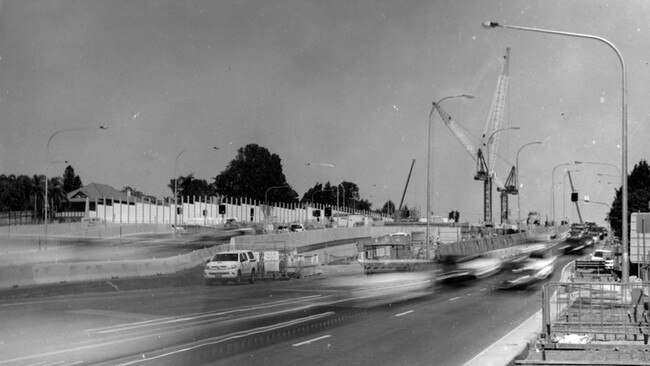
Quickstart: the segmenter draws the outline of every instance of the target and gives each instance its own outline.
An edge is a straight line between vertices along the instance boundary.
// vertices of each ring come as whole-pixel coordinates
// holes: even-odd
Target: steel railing
[[[564,335],[571,334],[587,335],[593,340],[643,340],[646,345],[650,331],[649,313],[650,293],[650,282],[625,283],[609,282],[560,282],[543,285],[543,332],[547,341],[556,340]]]

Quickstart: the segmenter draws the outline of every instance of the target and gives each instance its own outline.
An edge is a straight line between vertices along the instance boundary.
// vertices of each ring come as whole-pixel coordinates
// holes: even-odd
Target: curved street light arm
[[[622,164],[621,178],[622,186],[622,207],[621,211],[622,221],[622,239],[623,253],[622,257],[623,263],[623,275],[622,282],[625,283],[629,282],[629,256],[628,221],[628,204],[627,169],[628,152],[627,139],[627,73],[624,59],[621,53],[615,45],[605,38],[593,35],[569,32],[527,27],[506,25],[495,22],[486,21],[482,25],[487,28],[495,28],[499,27],[503,28],[558,35],[568,36],[595,40],[604,43],[615,52],[619,60],[621,68],[622,114],[622,152],[621,156]]]

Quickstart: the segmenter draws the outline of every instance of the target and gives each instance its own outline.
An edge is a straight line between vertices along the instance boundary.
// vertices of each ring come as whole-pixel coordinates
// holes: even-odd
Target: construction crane
[[[483,203],[484,207],[484,221],[492,224],[492,190],[493,182],[497,184],[497,189],[501,192],[501,221],[507,220],[508,212],[508,194],[516,194],[516,172],[512,169],[505,186],[494,173],[494,168],[496,161],[499,139],[498,132],[501,128],[508,86],[509,64],[509,58],[510,48],[507,48],[504,57],[504,63],[502,71],[498,79],[497,85],[483,135],[478,146],[487,147],[487,161],[482,149],[477,147],[470,137],[471,135],[461,124],[457,122],[436,103],[435,107],[445,124],[451,131],[465,150],[477,164],[476,173],[473,179],[484,181]]]
[[[412,162],[411,167],[409,172],[404,190],[399,205],[398,211],[397,211],[399,216],[398,221],[401,221],[402,215],[401,211],[404,200],[407,190],[409,184],[415,161],[413,158]]]

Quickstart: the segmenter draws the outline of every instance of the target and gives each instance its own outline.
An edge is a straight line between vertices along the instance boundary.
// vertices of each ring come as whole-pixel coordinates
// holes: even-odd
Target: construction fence
[[[637,282],[625,283],[609,282],[572,282],[548,283],[543,286],[543,333],[548,341],[556,340],[568,334],[574,334],[587,337],[589,341],[610,341],[614,340],[641,341],[647,344],[650,331],[650,316],[649,312],[650,296],[650,282]]]
[[[81,213],[85,220],[95,220],[107,223],[124,224],[160,224],[183,225],[212,226],[221,224],[227,219],[235,219],[240,222],[272,222],[283,223],[317,221],[327,220],[323,215],[326,205],[316,203],[308,205],[299,204],[275,203],[265,204],[256,200],[245,198],[221,197],[194,197],[184,197],[177,203],[167,203],[160,200],[151,201],[144,198],[132,197],[128,200],[109,197],[101,198],[86,202],[86,212]],[[371,216],[379,218],[387,218],[386,216],[373,212],[336,206],[331,208],[333,216],[356,214]],[[56,213],[59,219],[69,218],[74,213],[66,212]],[[317,210],[321,212],[319,217],[313,216]]]

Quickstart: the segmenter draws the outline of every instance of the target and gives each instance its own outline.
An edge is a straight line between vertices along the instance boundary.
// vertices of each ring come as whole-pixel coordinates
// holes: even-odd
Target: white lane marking
[[[450,298],[449,301],[453,301],[458,299],[461,297],[452,297],[454,298]]]
[[[300,346],[309,344],[317,341],[331,337],[331,335],[326,335],[298,343],[291,345],[294,347],[298,347]]]
[[[483,288],[478,291],[486,291],[487,289],[488,288]]]
[[[215,317],[248,311],[251,310],[257,310],[284,305],[296,302],[301,302],[318,298],[323,298],[323,295],[313,295],[292,299],[287,299],[255,305],[253,305],[219,311],[189,314],[183,316],[160,318],[137,322],[105,327],[104,328],[86,329],[85,332],[95,332],[100,334],[117,332],[135,329],[147,326],[159,326],[159,325],[197,320],[198,319]]]
[[[326,317],[336,314],[331,311],[271,325],[255,328],[245,331],[241,331],[221,336],[214,337],[190,343],[187,347],[143,359],[139,359],[120,364],[123,365],[128,365],[151,360],[203,347],[221,343],[229,340],[241,338],[251,335],[258,334],[301,323]],[[127,343],[131,343],[148,338],[149,334],[126,339],[122,339],[77,347],[69,349],[61,349],[37,355],[32,355],[6,360],[0,360],[0,365],[11,364],[32,359],[55,356],[71,352],[76,352]],[[170,332],[159,334],[172,334]]]
[[[269,326],[253,329],[247,332],[237,332],[227,336],[213,338],[184,348],[147,358],[141,359],[137,359],[118,365],[119,366],[125,366],[142,362],[147,362],[156,359],[165,357],[203,347],[221,343],[228,340],[240,338],[250,335],[262,333],[300,323],[333,315],[335,312],[327,312],[325,313],[317,314],[311,316]]]
[[[398,317],[409,314],[413,312],[414,312],[414,310],[410,310],[399,314],[396,314],[395,317]]]

